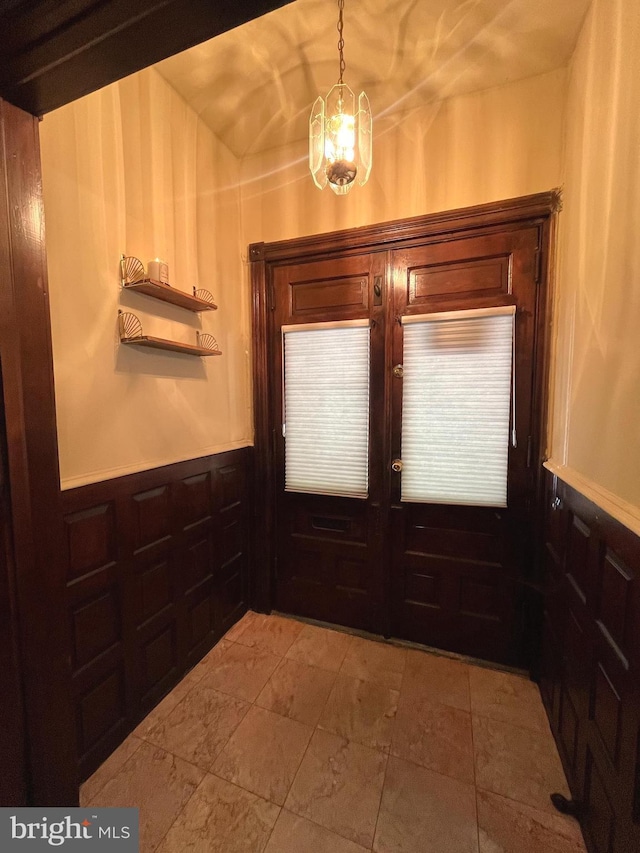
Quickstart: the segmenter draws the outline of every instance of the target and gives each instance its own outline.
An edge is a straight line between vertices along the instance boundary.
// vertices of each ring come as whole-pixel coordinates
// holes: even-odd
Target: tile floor
[[[351,636],[277,616],[264,616],[249,612],[147,718],[81,788],[82,805],[140,807],[142,853],[365,853],[585,853],[577,823],[554,812],[548,794],[568,791],[537,688],[526,679],[420,651]]]

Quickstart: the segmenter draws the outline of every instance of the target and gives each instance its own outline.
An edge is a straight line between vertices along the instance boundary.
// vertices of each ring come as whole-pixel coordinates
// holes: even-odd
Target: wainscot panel
[[[89,776],[162,697],[194,666],[247,609],[253,448],[244,448],[77,488],[63,493],[67,604],[80,780]]]
[[[640,538],[571,487],[547,473],[545,493],[545,599],[541,683],[543,697],[591,853],[629,853],[640,850]]]

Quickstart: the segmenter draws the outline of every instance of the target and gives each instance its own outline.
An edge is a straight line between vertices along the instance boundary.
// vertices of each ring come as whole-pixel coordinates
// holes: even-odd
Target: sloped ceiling
[[[366,0],[346,0],[344,15],[346,81],[356,93],[364,88],[370,98],[374,117],[413,109],[427,102],[496,86],[559,68],[569,61],[590,0]],[[236,156],[242,157],[306,137],[309,108],[319,93],[324,95],[338,79],[337,4],[334,0],[298,0],[156,65],[157,71],[174,87]]]

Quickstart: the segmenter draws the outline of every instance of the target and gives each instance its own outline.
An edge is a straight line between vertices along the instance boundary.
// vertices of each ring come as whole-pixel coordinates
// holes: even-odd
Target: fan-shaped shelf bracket
[[[198,346],[212,353],[221,354],[217,341],[214,336],[208,333],[201,333],[196,330],[196,338]]]
[[[120,271],[121,283],[123,287],[142,282],[146,279],[146,273],[144,265],[139,259],[132,256],[125,256],[123,253],[120,260]]]
[[[120,273],[121,285],[123,289],[139,293],[180,307],[195,313],[214,310],[218,307],[211,293],[207,290],[193,288],[192,295],[166,283],[147,278],[145,268],[140,260],[132,256],[121,255],[120,264]]]
[[[131,345],[192,355],[202,357],[218,355],[223,355],[213,335],[196,332],[196,345],[144,335],[141,322],[134,313],[118,311],[118,325],[120,342],[125,345]]]
[[[212,310],[217,309],[217,305],[213,296],[209,290],[203,289],[196,289],[194,286],[193,291],[193,297],[212,306]]]

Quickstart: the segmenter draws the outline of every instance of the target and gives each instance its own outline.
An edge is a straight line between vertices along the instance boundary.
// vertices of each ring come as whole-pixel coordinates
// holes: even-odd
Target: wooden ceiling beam
[[[275,9],[288,4],[291,0],[144,0],[43,0],[9,0],[0,11],[0,30],[3,34],[0,53],[0,96],[33,115],[42,115],[133,73]]]

